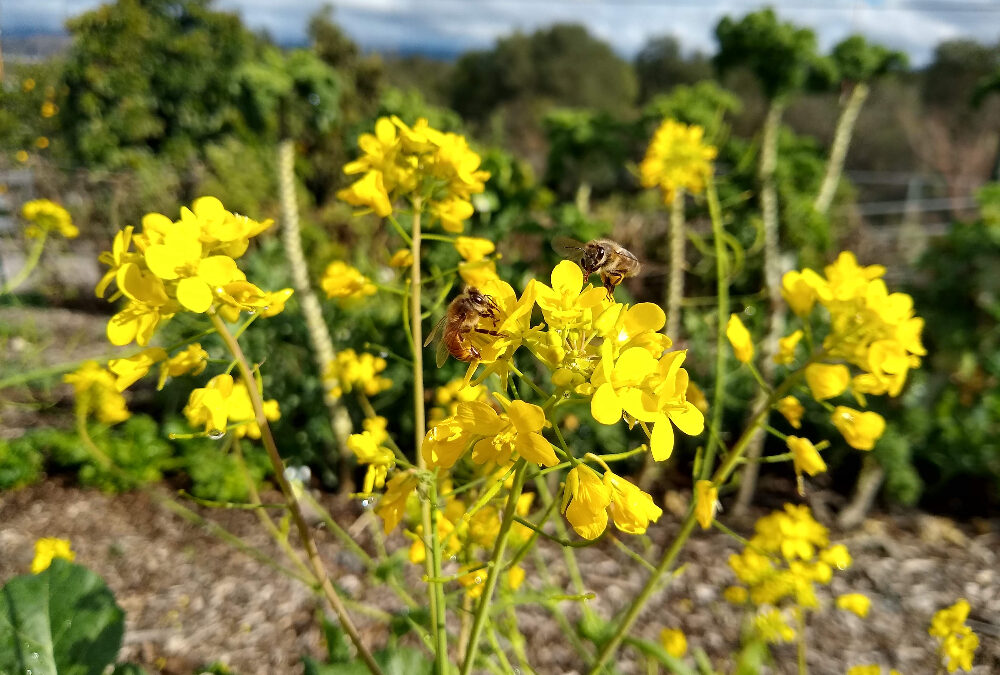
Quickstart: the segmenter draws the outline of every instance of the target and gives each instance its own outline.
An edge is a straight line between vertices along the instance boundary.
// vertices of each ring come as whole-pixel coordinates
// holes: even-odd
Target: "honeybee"
[[[596,272],[600,274],[602,283],[608,294],[609,299],[613,297],[614,290],[624,279],[638,275],[641,267],[637,258],[629,251],[617,243],[609,239],[595,239],[585,243],[569,238],[561,237],[555,239],[552,245],[555,250],[566,258],[577,262],[588,277]]]
[[[496,331],[479,328],[480,319],[486,318],[491,319],[494,329],[497,325],[499,308],[492,296],[481,293],[476,287],[468,287],[451,301],[444,316],[440,319],[424,343],[425,348],[436,338],[440,336],[436,352],[436,363],[439,368],[443,366],[450,354],[459,361],[470,362],[481,358],[481,354],[470,338],[470,333],[477,332],[497,336],[501,334]]]

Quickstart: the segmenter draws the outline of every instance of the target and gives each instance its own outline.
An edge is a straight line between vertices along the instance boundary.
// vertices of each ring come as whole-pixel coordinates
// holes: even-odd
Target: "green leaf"
[[[324,617],[322,620],[322,627],[326,639],[328,660],[332,663],[348,663],[351,659],[351,651],[344,633],[340,626]]]
[[[28,673],[40,675],[100,675],[115,658],[121,646],[124,629],[124,613],[116,603],[113,595],[100,577],[84,567],[57,558],[48,569],[36,575],[24,575],[13,578],[0,591],[0,673]]]

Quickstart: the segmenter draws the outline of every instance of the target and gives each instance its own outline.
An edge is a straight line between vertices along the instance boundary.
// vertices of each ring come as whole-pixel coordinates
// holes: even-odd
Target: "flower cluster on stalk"
[[[61,206],[47,199],[38,199],[26,202],[22,207],[21,215],[28,224],[25,230],[25,235],[29,238],[38,238],[47,233],[56,233],[68,239],[75,238],[79,235],[79,229],[72,223],[72,219],[68,211]]]
[[[656,130],[644,158],[639,167],[640,179],[643,187],[659,187],[665,204],[672,203],[678,191],[683,190],[695,194],[703,192],[712,172],[712,162],[717,155],[717,148],[704,143],[704,129],[696,125],[688,125],[666,118]]]
[[[959,670],[972,671],[972,659],[979,645],[979,638],[966,623],[970,609],[968,601],[962,598],[951,606],[935,613],[928,631],[929,635],[938,639],[938,652],[942,663],[949,673]]]

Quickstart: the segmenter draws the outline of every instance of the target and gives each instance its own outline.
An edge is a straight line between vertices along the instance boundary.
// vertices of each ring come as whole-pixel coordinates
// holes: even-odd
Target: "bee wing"
[[[436,364],[438,368],[443,367],[449,357],[450,353],[444,340],[440,339],[438,342],[436,352]]]
[[[426,348],[434,340],[441,336],[447,320],[447,314],[444,314],[438,321],[426,339],[423,345]]]
[[[566,237],[557,237],[551,242],[552,249],[565,258],[573,260],[579,260],[582,256],[585,245],[584,243],[574,239]]]

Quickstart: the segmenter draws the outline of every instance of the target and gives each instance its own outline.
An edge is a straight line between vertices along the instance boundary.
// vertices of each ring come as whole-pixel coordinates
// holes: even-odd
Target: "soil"
[[[0,581],[29,569],[33,540],[46,535],[71,539],[79,561],[104,576],[128,617],[121,659],[139,662],[151,673],[194,674],[208,663],[221,662],[241,674],[302,673],[302,655],[320,658],[324,650],[317,614],[321,605],[305,586],[283,575],[163,507],[161,497],[170,495],[164,485],[151,492],[109,495],[51,480],[0,496]],[[972,606],[970,624],[982,639],[973,672],[978,675],[1000,672],[1000,522],[983,520],[964,524],[917,512],[872,515],[857,532],[832,532],[832,539],[847,544],[855,563],[820,591],[821,610],[810,616],[808,665],[812,675],[841,675],[852,665],[878,663],[899,669],[905,675],[934,674],[934,644],[925,631],[933,612],[965,596]],[[740,611],[722,600],[722,590],[734,581],[725,559],[741,545],[721,532],[697,532],[682,553],[682,571],[653,598],[635,626],[638,633],[653,640],[664,626],[684,629],[691,647],[702,647],[719,668],[739,640]],[[597,595],[589,604],[603,618],[622,608],[646,580],[645,571],[606,539],[595,546],[576,550],[586,587]],[[526,604],[517,612],[530,660],[537,673],[579,673],[585,670],[547,611]],[[383,587],[371,587],[356,560],[317,524],[321,553],[345,596],[388,611],[400,610],[402,604]],[[283,561],[281,552],[249,511],[206,508],[187,503],[192,510],[214,521],[275,560]],[[676,511],[688,497],[673,492],[666,496],[667,511],[648,538],[622,538],[648,560],[657,560],[677,527]],[[373,517],[358,504],[316,494],[368,551]],[[543,541],[538,559],[526,558],[526,588],[538,588],[538,563],[569,593],[573,593],[558,546]],[[834,597],[844,592],[866,592],[874,602],[867,620],[832,608]],[[351,611],[369,644],[383,645],[387,636],[383,622],[361,614],[356,606]],[[777,665],[761,672],[794,673],[796,656],[793,644],[774,648]],[[624,649],[616,662],[622,673],[646,673],[633,650]],[[407,563],[407,585],[417,595],[422,588],[417,567]],[[566,600],[560,605],[571,618],[579,617],[578,603]],[[410,542],[397,533],[388,541],[390,549],[408,546]],[[751,527],[730,524],[746,535]]]

